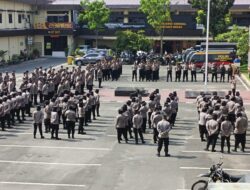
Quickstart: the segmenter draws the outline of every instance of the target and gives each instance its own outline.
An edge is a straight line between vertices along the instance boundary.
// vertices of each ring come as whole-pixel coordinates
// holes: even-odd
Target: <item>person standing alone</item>
[[[163,114],[162,119],[157,125],[157,129],[159,134],[158,137],[159,137],[158,141],[157,156],[160,156],[160,153],[163,145],[164,143],[165,149],[164,147],[165,152],[165,156],[168,157],[171,155],[168,153],[169,149],[168,150],[169,142],[169,131],[171,130],[171,126],[169,122],[167,121],[167,117],[168,116],[164,115]]]

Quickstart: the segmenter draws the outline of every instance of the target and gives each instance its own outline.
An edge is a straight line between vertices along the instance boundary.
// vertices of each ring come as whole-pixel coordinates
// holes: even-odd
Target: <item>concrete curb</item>
[[[241,74],[241,77],[244,82],[250,87],[250,79],[246,79],[248,78],[243,74]]]

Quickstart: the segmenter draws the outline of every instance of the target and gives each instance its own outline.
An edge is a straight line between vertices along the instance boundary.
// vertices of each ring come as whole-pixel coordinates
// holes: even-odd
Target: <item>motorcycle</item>
[[[222,158],[221,158],[218,164],[212,165],[212,166],[209,173],[201,174],[197,177],[206,177],[209,179],[207,180],[199,180],[192,185],[191,190],[207,190],[208,188],[208,184],[211,183],[235,183],[239,181],[242,177],[243,176],[234,176],[230,175],[227,173],[223,171],[222,164],[223,166]]]

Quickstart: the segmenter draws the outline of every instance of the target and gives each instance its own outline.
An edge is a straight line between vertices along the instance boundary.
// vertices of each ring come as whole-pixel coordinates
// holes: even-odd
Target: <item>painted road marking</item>
[[[180,169],[185,170],[210,170],[210,168],[198,167],[180,167]],[[246,172],[250,172],[250,169],[235,169],[227,168],[223,168],[224,171],[231,171]]]
[[[44,183],[39,183],[23,182],[12,182],[0,181],[0,184],[11,185],[24,185],[39,186],[50,186],[65,187],[78,187],[83,188],[81,187],[86,187],[86,185],[70,184],[60,184]]]
[[[237,78],[243,85],[249,92],[250,90],[249,88],[244,81],[238,76],[237,77]]]
[[[63,147],[47,146],[37,146],[21,145],[0,145],[0,147],[18,148],[34,148],[49,149],[62,149],[77,150],[90,150],[105,151],[109,151],[112,149],[108,148],[92,148],[76,147]]]
[[[203,153],[207,154],[216,153],[222,153],[219,151],[215,152],[207,151],[182,151],[182,153]],[[237,153],[239,152],[234,152],[230,154],[233,155],[250,155],[250,153],[248,152],[243,152],[245,153],[241,152]],[[230,155],[229,153],[228,155]]]
[[[12,161],[4,160],[0,160],[0,163],[16,164],[22,164],[37,165],[52,165],[67,166],[101,166],[101,164],[84,164],[68,163],[55,163],[51,162],[53,163],[47,162],[32,162],[28,161],[30,162],[26,161]]]

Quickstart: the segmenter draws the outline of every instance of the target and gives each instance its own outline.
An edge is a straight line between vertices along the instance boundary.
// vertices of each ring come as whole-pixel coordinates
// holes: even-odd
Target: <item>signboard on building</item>
[[[165,22],[167,23],[163,23],[161,26],[161,28],[170,29],[181,29],[186,28],[187,24],[183,22]]]
[[[50,23],[46,22],[48,23],[35,23],[34,25],[34,29],[45,29],[43,30],[50,29],[72,29],[73,27],[73,23],[69,22],[65,23]]]

